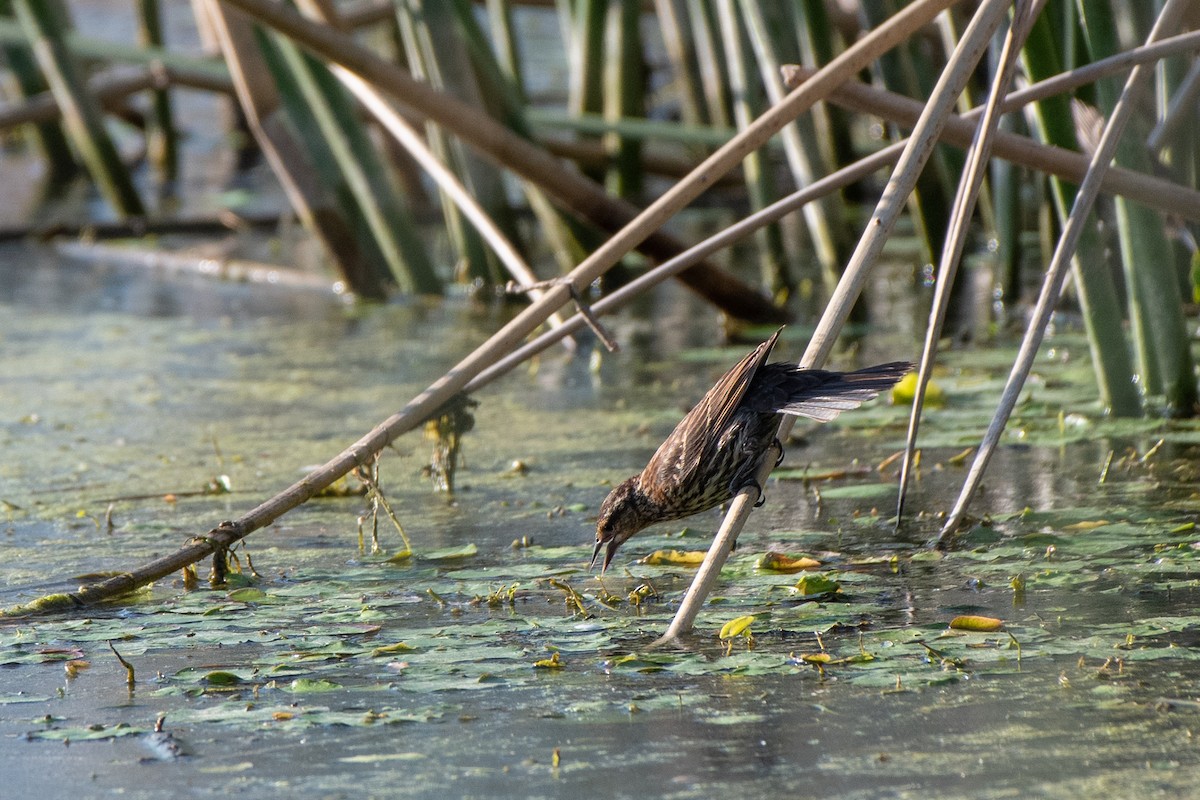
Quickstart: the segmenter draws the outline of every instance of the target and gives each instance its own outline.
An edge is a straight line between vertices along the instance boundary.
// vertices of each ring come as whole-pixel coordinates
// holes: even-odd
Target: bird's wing
[[[718,380],[715,384],[681,421],[653,455],[643,471],[641,485],[646,488],[658,486],[664,489],[689,481],[701,464],[707,450],[719,437],[721,432],[729,423],[755,375],[767,359],[781,332],[781,327],[771,337],[749,353]]]
[[[891,362],[848,373],[819,370],[805,370],[791,364],[777,363],[766,365],[755,374],[745,405],[750,410],[765,413],[781,413],[805,417],[824,422],[832,420],[842,412],[854,409],[888,389],[914,367],[909,362]]]

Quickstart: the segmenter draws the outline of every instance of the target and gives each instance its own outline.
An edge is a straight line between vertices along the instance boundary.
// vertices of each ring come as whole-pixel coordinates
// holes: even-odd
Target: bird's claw
[[[753,480],[745,486],[753,487],[757,491],[758,497],[754,505],[754,508],[762,507],[766,502],[765,493],[762,487],[757,480]]]
[[[778,438],[773,439],[773,446],[778,450],[779,454],[775,462],[774,467],[778,467],[784,460],[785,456],[785,452],[782,444]]]

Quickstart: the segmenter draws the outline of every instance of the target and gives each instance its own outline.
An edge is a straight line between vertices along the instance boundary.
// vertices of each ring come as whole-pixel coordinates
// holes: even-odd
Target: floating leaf
[[[397,653],[412,652],[417,649],[404,642],[398,642],[396,643],[376,648],[372,651],[372,656],[377,657],[387,655],[392,655]]]
[[[825,488],[821,492],[822,497],[828,499],[836,499],[870,501],[893,496],[896,492],[896,486],[892,483],[878,482],[874,483],[850,484]]]
[[[411,550],[406,548],[394,554],[386,559],[386,563],[400,563],[409,561],[412,557],[413,554]]]
[[[1000,619],[982,616],[966,615],[962,615],[951,620],[949,627],[953,629],[980,632],[988,632],[1000,630],[1004,624]]]
[[[294,693],[300,694],[307,693],[316,693],[333,691],[343,688],[340,684],[324,679],[318,679],[300,678],[292,681],[289,688]]]
[[[744,615],[728,621],[723,625],[719,633],[719,638],[723,640],[730,639],[742,634],[749,629],[756,618],[754,615]]]
[[[228,599],[239,602],[257,602],[265,599],[268,597],[267,593],[257,588],[247,587],[228,592]]]
[[[133,735],[139,735],[147,732],[145,728],[133,727],[123,722],[110,727],[99,724],[91,725],[86,727],[60,728],[32,731],[25,734],[26,738],[64,741],[93,741],[118,738]]]
[[[670,550],[658,550],[644,557],[640,562],[649,565],[699,566],[703,561],[707,552],[702,550],[692,551]]]
[[[448,561],[468,558],[477,555],[478,549],[474,542],[463,546],[439,549],[422,554],[423,560],[436,561]]]
[[[1061,530],[1068,531],[1087,531],[1102,527],[1110,524],[1109,520],[1095,520],[1093,521],[1082,521],[1064,526]]]
[[[761,557],[756,564],[757,568],[767,570],[784,573],[791,573],[814,569],[822,566],[819,561],[805,556],[795,557],[776,552],[768,552]]]
[[[802,576],[794,586],[796,592],[805,596],[810,596],[833,593],[840,590],[840,584],[836,581],[821,573],[813,573]]]
[[[203,682],[211,686],[233,686],[242,683],[243,679],[235,673],[220,670],[207,673],[203,678]]]

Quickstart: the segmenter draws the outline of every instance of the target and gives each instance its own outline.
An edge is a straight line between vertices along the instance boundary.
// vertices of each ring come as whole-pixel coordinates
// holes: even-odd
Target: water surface
[[[1195,424],[1104,422],[1087,399],[1086,347],[1066,334],[1052,341],[974,513],[986,518],[944,556],[925,547],[964,472],[954,457],[978,438],[1005,371],[1005,353],[952,352],[939,379],[949,399],[930,415],[911,521],[897,533],[890,523],[894,467],[875,470],[903,438],[904,410],[881,401],[824,428],[800,426],[781,479],[771,482],[687,648],[650,652],[691,577],[691,567],[637,563],[653,550],[703,550],[719,513],[652,530],[628,543],[603,581],[585,572],[595,511],[611,483],[637,470],[685,409],[748,345],[714,349],[716,320],[681,291],[669,287],[612,324],[626,349],[602,360],[555,351],[483,392],[452,502],[421,474],[431,446],[416,433],[401,438],[382,460],[382,483],[413,544],[414,558],[388,562],[403,546],[389,522],[380,524],[381,553],[358,548],[362,496],[316,500],[248,538],[229,587],[185,589],[179,577],[101,609],[0,625],[0,742],[6,795],[79,796],[242,796],[843,797],[1184,796],[1197,781],[1194,536]],[[506,311],[462,301],[355,308],[325,294],[151,276],[63,262],[34,249],[12,248],[0,254],[1,499],[5,504],[0,594],[5,606],[76,585],[83,575],[134,567],[266,499],[398,408],[496,327]],[[755,565],[768,549],[813,557],[832,592],[804,595],[801,574],[772,573]],[[904,334],[880,328],[864,344],[871,360],[912,356]],[[961,614],[1003,619],[1000,632],[950,631],[948,622]],[[722,624],[752,614],[752,643],[717,639]],[[793,328],[781,356],[800,353],[803,331]],[[111,646],[136,668],[133,690]],[[167,746],[148,733],[162,716]]]

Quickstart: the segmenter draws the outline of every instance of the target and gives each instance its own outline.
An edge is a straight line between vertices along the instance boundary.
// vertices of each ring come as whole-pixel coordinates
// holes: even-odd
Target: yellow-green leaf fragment
[[[559,653],[555,652],[547,659],[542,659],[534,662],[533,666],[536,668],[545,669],[561,669],[564,665],[560,659]]]
[[[406,548],[394,554],[386,559],[386,563],[400,563],[405,562],[411,559],[413,554],[411,550]]]
[[[982,616],[967,615],[963,615],[953,618],[948,626],[952,629],[980,632],[990,632],[1000,630],[1005,623],[1000,619]]]
[[[1094,520],[1092,521],[1082,521],[1064,526],[1061,530],[1065,531],[1087,531],[1111,524],[1106,520]]]
[[[901,379],[892,389],[891,393],[892,403],[899,405],[905,405],[913,403],[918,383],[918,376],[916,372],[910,372]],[[943,389],[931,379],[926,383],[924,402],[926,406],[941,406],[945,401]]]
[[[702,563],[707,551],[658,550],[648,555],[640,561],[644,564],[651,565],[697,566]]]
[[[342,688],[340,684],[330,681],[322,679],[300,678],[292,681],[290,685],[290,690],[294,693],[316,693],[334,691]]]
[[[755,620],[755,615],[744,615],[728,621],[723,625],[719,633],[719,638],[722,640],[729,639],[743,634],[752,624]]]
[[[412,652],[417,649],[404,642],[398,642],[393,644],[383,646],[376,648],[372,651],[372,656],[379,657],[377,656],[392,655],[399,653]]]
[[[768,552],[759,559],[756,566],[760,569],[784,573],[792,573],[819,568],[822,564],[816,560],[805,556],[795,557],[776,552]]]

